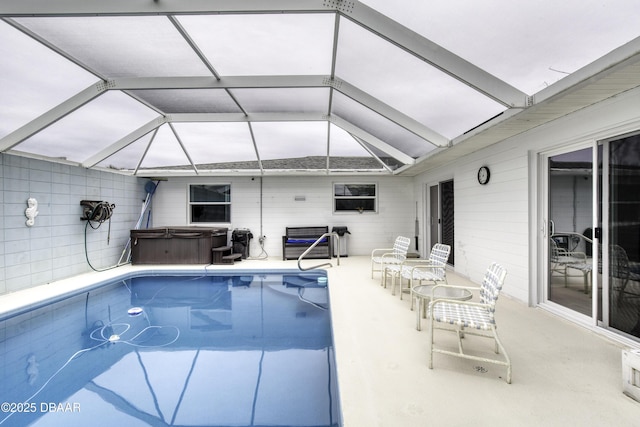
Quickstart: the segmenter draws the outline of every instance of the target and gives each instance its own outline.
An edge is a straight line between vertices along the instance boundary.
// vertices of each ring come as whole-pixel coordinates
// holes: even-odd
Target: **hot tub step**
[[[232,253],[234,254],[227,255],[222,257],[223,264],[224,263],[234,263],[234,261],[241,261],[242,254],[238,253]]]
[[[232,253],[232,246],[222,246],[220,247],[212,248],[213,258],[212,264],[233,264],[236,260],[240,261],[243,254],[237,253]]]

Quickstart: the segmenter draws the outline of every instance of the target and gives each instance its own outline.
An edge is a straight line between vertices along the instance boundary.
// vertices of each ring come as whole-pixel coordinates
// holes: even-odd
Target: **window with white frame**
[[[367,183],[334,183],[334,212],[376,212],[377,206],[377,184]]]
[[[231,223],[231,184],[191,184],[189,187],[189,217],[190,223]]]

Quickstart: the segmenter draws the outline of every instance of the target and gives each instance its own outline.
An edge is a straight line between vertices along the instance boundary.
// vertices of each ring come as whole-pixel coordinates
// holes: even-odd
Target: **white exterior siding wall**
[[[456,270],[479,284],[488,265],[494,261],[498,261],[508,269],[511,287],[510,291],[517,295],[527,291],[526,280],[526,262],[528,250],[528,202],[526,156],[518,155],[517,150],[501,150],[496,145],[461,164],[459,178],[454,181],[455,187]],[[489,166],[491,173],[489,185],[478,185],[477,176],[478,168],[483,165]]]
[[[351,233],[348,237],[348,254],[353,255],[368,255],[373,248],[391,246],[397,235],[414,236],[415,207],[413,195],[413,178],[395,177],[363,177],[289,176],[285,177],[230,177],[172,178],[160,184],[153,200],[152,215],[154,227],[189,225],[187,201],[189,184],[210,184],[231,183],[231,224],[217,224],[228,227],[230,231],[235,228],[249,228],[254,236],[250,249],[250,257],[261,255],[258,240],[259,234],[266,236],[265,251],[271,257],[282,257],[282,237],[286,227],[305,226],[329,226],[329,231],[334,226],[347,226]],[[333,213],[333,183],[376,183],[378,187],[378,213]],[[303,196],[305,201],[296,201],[296,196]],[[262,197],[262,220],[260,206]]]
[[[500,262],[508,269],[510,281],[513,285],[510,293],[528,292],[526,286],[528,242],[528,202],[527,179],[527,157],[520,155],[513,149],[502,150],[497,145],[464,158],[450,165],[446,165],[416,178],[417,194],[427,194],[428,187],[450,179],[454,180],[454,239],[455,271],[479,284],[488,265],[494,260]],[[489,184],[483,186],[477,183],[477,169],[484,165],[489,166],[491,173]],[[427,197],[423,197],[423,209],[429,209]],[[423,227],[423,235],[428,236],[428,228]]]
[[[558,120],[469,155],[451,163],[416,177],[415,195],[424,194],[427,185],[433,185],[440,181],[453,178],[455,198],[455,270],[479,284],[488,264],[494,260],[503,264],[508,270],[504,293],[533,305],[537,303],[536,291],[537,284],[535,272],[531,271],[537,247],[531,236],[537,226],[537,193],[543,190],[538,187],[535,164],[529,160],[541,152],[582,143],[586,144],[620,135],[640,129],[640,89],[636,89]],[[488,165],[491,171],[491,178],[488,185],[483,186],[477,183],[477,171],[481,165]],[[587,220],[581,217],[579,227],[583,227]]]

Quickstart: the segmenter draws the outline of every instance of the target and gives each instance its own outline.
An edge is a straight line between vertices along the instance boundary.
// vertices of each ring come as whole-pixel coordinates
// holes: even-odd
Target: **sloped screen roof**
[[[621,24],[635,1],[599,2],[570,1],[523,4],[496,0],[481,8],[473,2],[370,1],[149,1],[138,5],[123,0],[46,2],[14,0],[0,4],[0,90],[0,151],[64,160],[88,167],[102,167],[143,176],[186,174],[352,173],[361,172],[392,174],[452,145],[457,137],[505,111],[525,109],[531,102],[531,95],[638,35]]]

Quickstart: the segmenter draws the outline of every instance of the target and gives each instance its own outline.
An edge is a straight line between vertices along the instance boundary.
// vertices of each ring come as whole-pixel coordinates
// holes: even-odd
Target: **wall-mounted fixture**
[[[479,168],[477,176],[478,181],[481,185],[485,185],[489,182],[490,178],[490,171],[488,167],[487,166],[483,166]]]
[[[34,198],[29,198],[27,201],[28,208],[26,208],[25,213],[26,218],[27,217],[26,224],[29,228],[35,225],[35,219],[38,214],[38,209],[37,211],[38,204],[37,200]]]
[[[111,217],[116,206],[113,204],[106,201],[86,200],[81,200],[80,204],[82,208],[82,216],[79,220],[86,221],[84,234],[85,232],[85,256],[90,267],[95,271],[105,271],[96,269],[89,260],[87,245],[87,231],[89,227],[95,230],[99,228],[106,221],[110,222],[107,234],[107,244],[110,243]],[[116,267],[115,266],[107,268],[107,269]]]
[[[296,195],[298,196],[294,196],[294,200],[297,201],[306,201],[306,196],[302,195]]]
[[[83,216],[79,219],[101,223],[106,221],[110,219],[114,209],[115,209],[115,204],[111,204],[105,201],[81,200],[80,203],[83,209]]]

